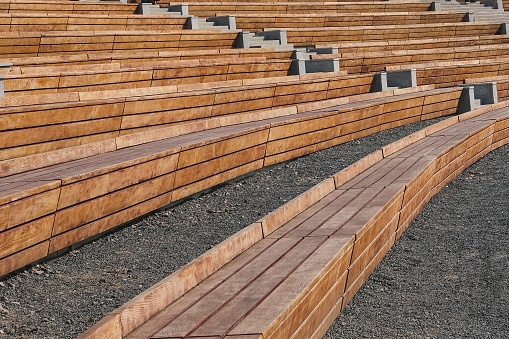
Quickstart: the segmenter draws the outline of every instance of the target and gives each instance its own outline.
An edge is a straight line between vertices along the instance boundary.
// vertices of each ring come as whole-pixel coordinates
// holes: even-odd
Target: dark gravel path
[[[332,326],[323,338],[484,338],[509,338],[509,145],[494,151],[470,167],[432,199],[400,240],[391,250],[369,279]]]
[[[0,338],[73,338],[105,315],[142,291],[226,238],[327,177],[382,146],[400,138],[431,123],[423,122],[384,132],[326,150],[265,170],[232,184],[226,185],[198,198],[150,215],[133,224],[70,253],[9,277],[0,281]]]

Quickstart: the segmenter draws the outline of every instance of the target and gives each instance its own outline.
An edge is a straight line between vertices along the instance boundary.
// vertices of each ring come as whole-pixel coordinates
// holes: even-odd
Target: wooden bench
[[[0,58],[14,58],[85,53],[90,52],[128,52],[171,51],[205,49],[222,49],[234,47],[237,32],[201,31],[182,30],[178,31],[154,32],[148,31],[104,31],[96,32],[92,31],[74,32],[40,32],[36,33],[22,32],[3,33],[0,37]]]
[[[457,103],[461,89],[441,89],[412,88],[384,93],[376,93],[319,101],[306,92],[312,102],[291,105],[284,99],[283,108],[260,111],[248,111],[244,114],[217,117],[213,111],[211,118],[169,128],[124,135],[115,133],[102,141],[65,149],[59,152],[41,153],[1,162],[2,171],[0,200],[1,220],[0,238],[4,245],[0,254],[1,276],[40,258],[124,223],[158,208],[254,170],[395,126],[430,117],[432,113],[424,109],[428,102],[441,102],[446,106]],[[137,99],[125,100],[124,117],[131,117],[129,110],[142,109],[156,111],[161,99],[155,97],[151,104]],[[121,106],[110,100],[109,107],[103,101],[100,107],[108,115],[102,120],[112,120],[117,127],[122,125],[120,114]],[[232,93],[217,92],[215,96],[216,107],[230,105]],[[278,98],[292,98],[296,96],[295,85],[280,86]],[[45,135],[50,133],[52,123],[47,120],[38,122]],[[62,121],[57,133],[84,128],[74,123],[73,128],[65,128]],[[236,96],[245,100],[248,93],[261,93],[257,87]],[[435,106],[435,115],[447,114],[443,107]],[[85,112],[94,112],[99,119],[100,112],[86,107]],[[48,116],[54,120],[61,116],[54,111]],[[13,138],[9,136],[2,139],[2,145]],[[186,101],[194,103],[195,99],[188,96]],[[200,100],[207,100],[209,96],[201,95]],[[114,110],[120,113],[113,117]],[[68,107],[65,112],[73,113]]]
[[[117,15],[134,14],[137,8],[138,4],[128,4],[101,2],[58,1],[48,1],[14,0],[0,0],[0,13],[40,13],[44,14],[48,13],[71,14],[98,14]]]
[[[10,32],[21,31],[31,32],[42,31],[101,31],[140,30],[153,31],[181,30],[185,28],[187,18],[183,17],[171,17],[164,15],[151,15],[150,17],[139,15],[117,15],[113,16],[92,14],[55,14],[52,10],[50,14],[32,13],[22,13],[6,14],[0,13],[0,31]]]
[[[100,64],[75,69],[76,66],[23,68],[23,74],[17,74],[11,72],[5,75],[4,84],[4,90],[7,96],[52,93],[93,91],[166,86],[188,84],[194,84],[242,79],[251,79],[288,76],[292,60],[266,60],[262,58],[224,58],[218,59],[201,59],[187,60],[131,62]]]
[[[413,63],[436,62],[462,60],[495,60],[499,58],[507,58],[509,47],[506,43],[496,45],[483,45],[459,47],[435,48],[431,49],[387,51],[381,52],[353,53],[343,53],[327,55],[319,55],[313,56],[313,59],[330,58],[339,58],[341,69],[351,73],[374,72],[383,71],[386,66],[403,65],[408,65]]]
[[[427,202],[462,171],[490,151],[509,142],[509,110],[506,103],[457,116],[427,128],[377,151],[321,183],[267,216],[254,223],[175,272],[108,315],[80,336],[79,339],[104,337],[131,338],[223,337],[228,338],[320,338]]]
[[[201,89],[195,85],[187,85],[129,90],[113,90],[109,91],[64,93],[57,95],[35,95],[23,97],[7,97],[0,99],[3,124],[1,135],[0,159],[5,160],[24,155],[36,154],[111,138],[117,136],[199,120],[206,119],[216,116],[259,110],[273,109],[321,99],[331,99],[357,94],[369,93],[374,74],[368,74],[361,76],[346,76],[342,73],[338,75],[321,76],[317,79],[312,76],[298,77],[267,79],[238,80],[223,84],[204,84]]]
[[[322,45],[337,45],[340,43],[352,41],[379,41],[394,40],[417,39],[428,38],[432,37],[437,38],[461,36],[473,36],[496,35],[500,28],[500,24],[478,23],[471,23],[466,22],[462,23],[425,24],[421,25],[402,25],[380,26],[375,27],[371,26],[314,28],[290,28],[286,30],[287,38],[288,42],[297,46]]]
[[[260,31],[266,29],[302,28],[309,27],[341,27],[364,26],[405,25],[463,22],[465,14],[460,13],[434,12],[400,13],[395,12],[393,13],[355,13],[333,14],[251,14],[239,13],[235,14],[237,28],[250,31]]]
[[[463,36],[455,37],[425,38],[396,40],[380,41],[352,42],[343,42],[335,44],[320,44],[316,47],[334,47],[338,48],[340,53],[365,53],[378,52],[382,49],[388,52],[395,51],[405,51],[426,49],[476,46],[481,45],[485,46],[495,44],[503,44],[509,41],[509,35],[483,35],[484,36],[461,37]]]
[[[229,58],[262,58],[267,60],[274,59],[291,59],[293,52],[292,50],[276,50],[268,48],[258,48],[254,49],[209,49],[203,50],[165,51],[136,52],[90,53],[82,53],[70,55],[57,55],[38,57],[29,57],[0,59],[0,63],[9,63],[13,66],[9,68],[0,69],[0,73],[5,74],[22,74],[44,72],[46,68],[56,67],[61,70],[81,69],[86,70],[95,69],[95,67],[110,67],[106,64],[116,64],[120,68],[124,68],[128,65],[133,65],[138,62],[141,63],[177,60],[214,59]]]
[[[442,62],[438,62],[414,64],[387,66],[386,69],[387,71],[402,69],[415,68],[419,85],[433,84],[440,88],[462,85],[466,79],[500,76],[509,74],[509,58],[499,58],[494,60],[466,60]]]
[[[401,2],[374,2],[370,1],[366,2],[350,2],[346,3],[338,2],[287,2],[271,1],[265,2],[261,1],[245,3],[226,1],[224,2],[188,2],[189,14],[204,17],[210,17],[215,15],[238,14],[244,13],[255,14],[269,14],[273,13],[282,14],[306,14],[313,13],[317,14],[346,13],[389,12],[422,12],[431,10],[431,3],[413,2],[399,3]],[[167,0],[157,2],[160,4],[171,3]]]

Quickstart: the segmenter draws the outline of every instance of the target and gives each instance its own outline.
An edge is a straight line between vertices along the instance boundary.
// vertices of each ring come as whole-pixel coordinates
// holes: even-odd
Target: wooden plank
[[[177,168],[178,154],[168,156],[117,170],[113,172],[97,176],[62,187],[58,208],[59,210],[124,188],[135,185],[162,175],[173,172]]]
[[[4,258],[10,255],[42,242],[50,238],[54,219],[54,215],[50,215],[4,231],[0,233],[0,242],[2,246],[0,249],[0,258]]]
[[[267,237],[289,221],[334,191],[335,187],[332,178],[329,178],[316,185],[285,204],[276,210],[259,220],[262,225],[264,237]]]
[[[281,239],[262,253],[223,283],[208,294],[184,313],[171,322],[156,334],[151,337],[155,338],[159,338],[186,336],[190,334],[213,314],[223,307],[224,303],[243,291],[246,291],[246,287],[252,286],[254,280],[257,279],[261,272],[266,272],[279,260],[289,252],[301,239]]]
[[[179,157],[178,166],[179,169],[207,161],[229,154],[256,146],[265,143],[269,134],[269,130],[266,129],[222,141],[217,142],[206,145],[200,145],[197,147],[187,150],[182,150]]]
[[[129,187],[74,206],[57,211],[55,219],[55,223],[53,235],[59,234],[98,219],[109,215],[172,190],[175,178],[175,172],[170,173]]]
[[[60,189],[54,189],[22,199],[13,201],[13,202],[0,206],[0,232],[5,230],[22,224],[29,221],[42,217],[55,212],[60,194]]]
[[[32,263],[47,256],[48,253],[49,241],[44,241],[44,242],[37,244],[34,246],[26,248],[14,254],[0,260],[0,277],[1,277],[16,270]]]
[[[197,329],[193,332],[193,336],[219,335],[223,335],[227,333],[238,334],[229,330],[241,321],[243,322],[250,318],[249,314],[255,312],[262,302],[287,280],[292,273],[298,274],[300,266],[313,255],[313,253],[323,246],[324,238],[317,237],[315,238],[305,238],[283,256],[279,261],[272,264],[270,268],[259,276],[253,283],[248,286],[232,300],[224,306]],[[255,316],[254,320],[257,324],[264,321],[260,318]],[[239,330],[242,335],[245,331]],[[255,307],[255,311],[250,312]],[[260,331],[254,331],[255,334]],[[253,332],[247,331],[248,334]]]
[[[260,224],[256,223],[249,226],[234,236],[225,240],[224,245],[231,246],[226,260],[220,261],[224,266],[212,273],[201,282],[170,304],[160,312],[156,314],[129,334],[126,339],[138,338],[143,337],[148,338],[160,330],[163,325],[168,324],[205,296],[223,283],[271,246],[272,246],[275,240],[263,240],[261,231]],[[239,237],[242,234],[249,235],[251,239],[250,243],[252,247],[241,246],[237,245],[233,246],[235,244],[234,239]],[[215,246],[211,251],[218,251],[219,246]],[[239,255],[234,257],[235,253]]]
[[[346,271],[350,262],[351,248],[353,241],[353,237],[335,237],[327,240],[312,254],[280,285],[245,318],[229,332],[230,334],[259,333],[275,338],[289,338],[298,328]]]

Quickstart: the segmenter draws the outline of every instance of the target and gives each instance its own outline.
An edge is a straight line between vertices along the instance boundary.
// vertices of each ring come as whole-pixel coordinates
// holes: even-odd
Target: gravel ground
[[[161,279],[242,228],[278,207],[322,180],[382,146],[432,123],[428,121],[414,124],[387,131],[326,150],[258,172],[251,176],[216,189],[200,197],[152,214],[111,234],[60,257],[12,275],[0,281],[0,338],[73,338],[107,314]],[[336,338],[342,331],[358,334],[349,319],[357,321],[354,310],[355,298],[346,312],[332,328],[339,332],[329,332],[329,337]],[[429,264],[418,262],[430,271],[436,260],[431,255],[436,256],[443,246],[433,243],[433,247],[427,246],[427,235],[419,237],[426,249],[432,248]],[[365,330],[372,329],[374,321],[379,326],[379,319],[396,321],[398,316],[386,315],[365,325]],[[415,322],[405,315],[394,327],[406,325],[416,330]],[[398,276],[385,277],[385,290],[401,283],[395,283]],[[493,260],[508,261],[503,256],[503,244],[493,254]],[[492,182],[483,180],[484,176],[475,175],[476,180],[469,180],[468,185],[478,183],[483,186]],[[444,299],[437,295],[419,303],[444,303]],[[505,153],[492,159],[504,165],[507,158],[507,147]],[[458,264],[459,258],[452,257],[453,262],[443,264],[443,269],[449,272],[449,264]],[[440,216],[426,211],[420,219]],[[451,281],[458,282],[466,277],[455,277],[451,270]],[[412,276],[408,282],[415,284],[424,282]],[[406,255],[414,252],[412,242],[410,248],[404,247]],[[418,314],[422,313],[412,302],[409,307]],[[462,249],[467,239],[460,236]],[[413,265],[413,260],[407,258],[404,262]],[[469,266],[471,270],[478,271],[482,268]],[[455,215],[460,223],[466,219]],[[428,294],[424,290],[410,293]],[[504,321],[508,320],[506,304]],[[375,333],[364,332],[368,335],[379,336]],[[448,321],[443,320],[443,326],[448,326]],[[483,254],[489,249],[483,247]],[[469,322],[471,328],[476,322]],[[488,312],[484,307],[480,312]],[[501,234],[494,239],[503,238]],[[432,225],[436,222],[427,221]]]
[[[509,338],[509,144],[488,155],[466,170],[431,200],[400,240],[390,251],[368,280],[333,324],[324,338],[472,338]]]

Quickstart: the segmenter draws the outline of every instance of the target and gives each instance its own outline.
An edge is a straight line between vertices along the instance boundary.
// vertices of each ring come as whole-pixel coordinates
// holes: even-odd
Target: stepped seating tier
[[[52,12],[48,14],[17,13],[11,14],[4,14],[0,12],[0,32],[19,31],[35,32],[38,31],[105,31],[110,30],[114,31],[127,30],[159,30],[163,31],[174,30],[181,30],[185,28],[187,18],[182,16],[181,17],[162,15],[148,17],[140,15],[126,15],[120,14],[113,17],[108,15],[78,14],[60,14]]]
[[[310,28],[290,28],[286,29],[288,43],[294,44],[296,46],[324,45],[336,45],[340,43],[354,41],[383,41],[413,39],[452,37],[461,36],[472,36],[495,35],[500,31],[500,24],[476,23],[465,22],[463,23],[454,23],[432,24],[414,25],[370,26],[346,27]]]
[[[332,57],[340,59],[341,69],[351,73],[376,72],[384,71],[386,67],[398,65],[403,65],[408,68],[412,68],[412,64],[426,63],[431,62],[445,62],[461,60],[488,60],[495,61],[498,59],[506,59],[509,51],[509,45],[505,44],[499,44],[495,45],[482,45],[462,47],[454,47],[412,50],[375,52],[355,53],[344,53],[312,56],[313,59],[331,58]]]
[[[486,46],[490,45],[503,44],[509,42],[509,36],[505,35],[484,35],[482,36],[466,36],[446,37],[432,38],[410,39],[379,41],[353,42],[344,42],[337,44],[318,44],[317,47],[337,47],[340,53],[372,53],[380,52],[381,49],[388,52],[397,51],[407,52],[415,50],[419,50],[460,47],[479,46]]]
[[[431,10],[431,4],[422,2],[404,2],[404,3],[385,1],[375,2],[370,1],[364,2],[360,1],[356,2],[281,2],[273,1],[267,2],[259,1],[246,3],[229,1],[223,1],[221,2],[187,2],[190,14],[202,17],[210,17],[216,15],[228,14],[232,15],[245,13],[256,14],[307,14],[311,13],[320,14],[348,13],[389,12],[422,12]],[[161,5],[170,3],[170,1],[164,0],[157,2]]]
[[[162,52],[158,51],[142,52],[120,52],[108,53],[100,52],[84,53],[69,55],[56,55],[40,57],[29,57],[6,59],[0,59],[0,63],[8,64],[12,64],[12,67],[0,69],[0,74],[24,74],[45,72],[53,67],[56,70],[62,71],[97,69],[93,67],[120,68],[125,68],[138,62],[141,64],[149,62],[161,62],[172,60],[181,60],[235,58],[253,58],[269,60],[272,59],[290,59],[293,53],[293,50],[277,50],[265,48],[249,49],[227,49],[188,50],[180,51]]]
[[[16,74],[12,71],[4,76],[4,90],[7,96],[46,93],[77,92],[122,89],[145,88],[165,86],[248,79],[288,76],[292,61],[289,58],[285,60],[258,58],[236,58],[226,57],[218,59],[200,59],[176,61],[138,61],[132,62],[126,61],[121,64],[114,63],[89,65],[78,68],[76,66],[23,68],[24,74]]]
[[[12,32],[0,34],[0,58],[15,58],[85,53],[90,52],[130,52],[171,51],[201,49],[210,49],[233,48],[237,36],[237,32],[202,31],[179,30],[162,32],[150,31],[92,31],[74,32],[70,31],[33,33],[27,32]]]
[[[392,127],[450,113],[458,105],[461,88],[436,90],[420,88],[395,91],[401,93],[392,97],[383,92],[291,106],[281,110],[261,111],[256,114],[258,120],[253,120],[253,114],[220,117],[164,130],[114,137],[115,133],[103,142],[76,147],[72,155],[76,160],[59,158],[59,153],[18,159],[15,163],[1,165],[4,173],[12,173],[0,179],[3,190],[0,200],[3,218],[0,236],[4,245],[1,255],[2,275],[33,261],[175,201],[251,171]],[[154,110],[155,106],[135,100],[133,105]],[[427,102],[443,102],[431,111],[427,108]],[[38,169],[33,167],[38,157],[42,167]],[[231,97],[232,93],[218,94],[221,98]],[[15,212],[21,208],[28,212],[21,214]],[[52,158],[55,164],[49,165]]]
[[[44,14],[48,13],[71,14],[86,14],[119,15],[134,14],[139,4],[125,4],[109,2],[100,2],[60,1],[14,0],[0,0],[0,13],[40,13]]]
[[[436,12],[424,12],[411,15],[407,13],[399,13],[363,13],[321,14],[247,14],[239,13],[235,14],[237,28],[250,31],[261,31],[265,29],[275,29],[316,27],[342,27],[365,26],[404,25],[429,24],[438,23],[452,23],[465,21],[465,15],[458,13]]]
[[[462,85],[466,79],[473,79],[483,77],[492,77],[501,76],[509,74],[509,58],[500,58],[493,60],[456,60],[444,62],[437,62],[403,65],[385,66],[386,70],[390,71],[402,69],[415,68],[419,85],[432,84],[440,88]]]
[[[225,241],[111,313],[78,338],[95,338],[104,335],[119,338],[176,338],[180,337],[271,338],[320,338],[388,251],[430,199],[466,168],[492,150],[509,142],[509,101],[448,119],[383,148],[319,184],[287,204]]]

